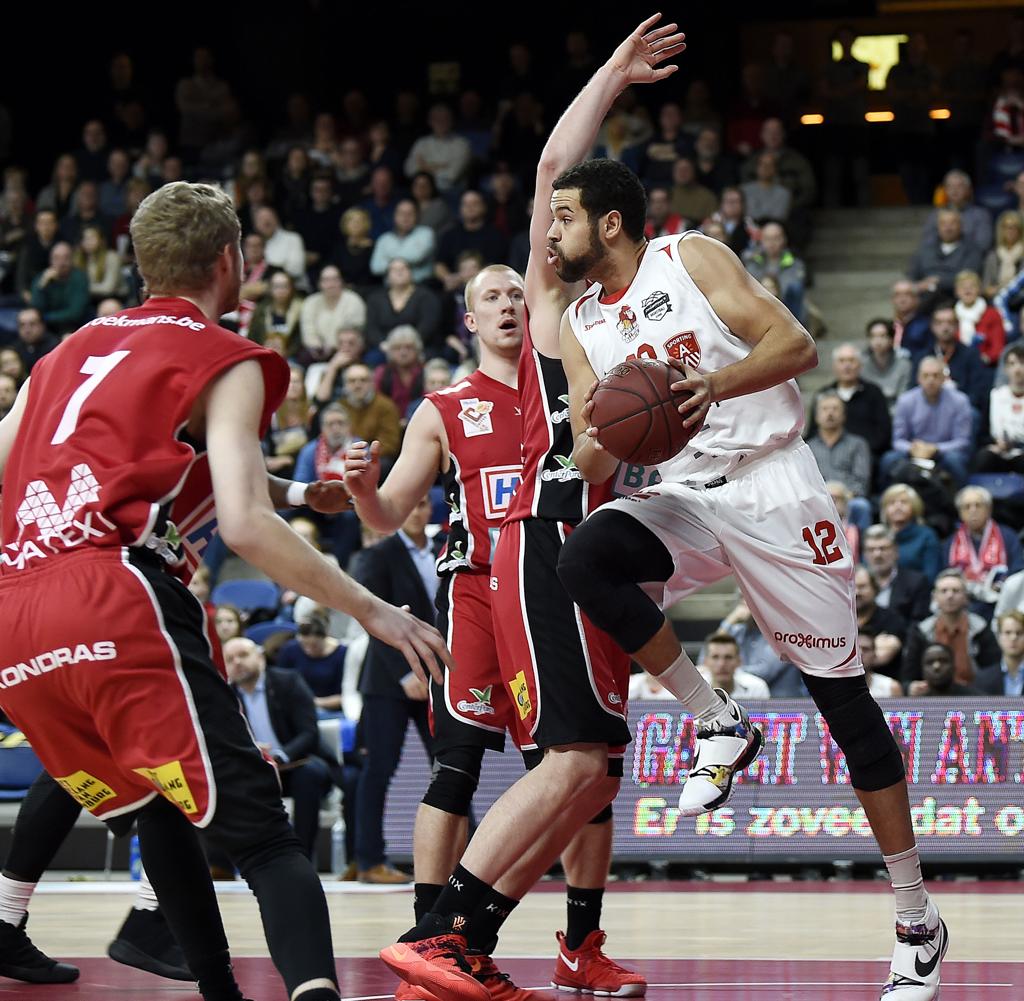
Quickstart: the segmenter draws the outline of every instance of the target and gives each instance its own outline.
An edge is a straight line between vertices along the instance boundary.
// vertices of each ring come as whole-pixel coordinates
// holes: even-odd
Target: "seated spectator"
[[[781,223],[772,221],[765,224],[761,231],[760,243],[744,253],[743,259],[748,272],[759,281],[766,275],[773,275],[779,283],[781,300],[799,321],[803,322],[805,311],[804,293],[806,281],[806,265],[788,249],[786,230]]]
[[[81,245],[74,253],[73,259],[75,268],[79,269],[86,274],[90,301],[95,305],[104,299],[117,295],[124,295],[125,289],[120,258],[116,252],[109,247],[107,237],[100,227],[93,225],[87,225],[82,232]]]
[[[133,175],[137,178],[146,182],[152,190],[159,187],[162,182],[164,162],[169,152],[169,144],[166,136],[161,130],[151,130],[147,135],[145,145],[141,154],[135,162],[133,168]]]
[[[33,223],[33,232],[28,235],[20,249],[15,280],[15,290],[26,304],[30,299],[32,282],[48,265],[52,249],[58,240],[58,219],[55,212],[48,210],[38,210]]]
[[[860,559],[860,544],[861,528],[849,520],[849,506],[854,494],[842,483],[836,480],[826,480],[825,485],[832,499],[840,518],[840,526],[850,550],[851,557],[856,564]]]
[[[459,221],[440,236],[436,257],[435,275],[447,291],[453,290],[460,283],[456,268],[458,256],[466,250],[478,250],[487,263],[503,263],[507,252],[507,240],[487,221],[485,200],[478,191],[468,190],[461,197],[459,204]]]
[[[948,302],[941,302],[934,306],[931,318],[932,339],[925,349],[912,357],[913,364],[918,367],[922,358],[932,356],[938,358],[943,364],[946,380],[966,395],[977,414],[983,412],[989,401],[989,393],[992,387],[992,374],[985,366],[976,350],[961,343],[958,334],[955,306]]]
[[[695,227],[715,213],[718,206],[718,199],[712,191],[699,183],[694,162],[691,158],[684,156],[677,160],[672,169],[671,210],[687,221],[688,227]]]
[[[366,323],[366,305],[360,296],[346,287],[339,269],[333,265],[329,265],[320,272],[319,291],[307,297],[302,306],[300,324],[302,345],[312,360],[326,360],[337,348],[339,330],[352,328],[362,330]]]
[[[428,280],[433,273],[435,242],[434,231],[428,227],[419,224],[416,202],[411,199],[401,199],[395,207],[393,228],[380,236],[375,243],[370,262],[370,270],[376,276],[383,276],[394,259],[403,259],[411,271],[412,281],[418,284]]]
[[[657,678],[642,670],[637,673],[632,674],[629,681],[628,697],[631,704],[638,700],[669,700],[676,697],[661,685]]]
[[[59,336],[76,330],[90,317],[90,304],[88,279],[85,273],[73,265],[73,254],[71,246],[65,242],[57,242],[50,251],[50,266],[33,280],[31,288],[31,304],[40,314],[46,326]]]
[[[13,376],[0,372],[0,421],[8,414],[12,408],[16,399],[19,387],[17,381]]]
[[[768,686],[772,698],[804,697],[807,693],[797,666],[779,658],[771,644],[763,635],[744,601],[740,600],[734,608],[721,622],[716,632],[724,632],[734,638],[739,645],[740,661],[745,671],[763,680]]]
[[[336,184],[337,205],[340,209],[345,210],[358,202],[366,187],[371,168],[365,156],[363,145],[356,137],[349,137],[339,143],[333,162],[333,173]]]
[[[300,212],[307,208],[309,203],[310,185],[310,160],[304,146],[296,145],[287,150],[283,168],[277,178],[277,186],[275,194],[275,201],[281,208],[286,219],[292,219]]]
[[[390,399],[376,391],[371,370],[364,364],[352,364],[345,370],[343,378],[343,393],[340,402],[349,417],[354,439],[368,442],[379,441],[382,468],[387,468],[399,451],[401,436],[400,415],[395,405]]]
[[[74,196],[79,182],[77,163],[71,154],[61,154],[55,162],[51,183],[42,189],[36,199],[36,212],[46,210],[54,212],[58,220],[63,219],[72,209]]]
[[[226,603],[215,606],[214,619],[214,628],[219,641],[222,645],[232,638],[242,637],[244,626],[241,612],[236,606]]]
[[[923,523],[924,506],[918,493],[908,485],[899,483],[891,486],[883,493],[880,502],[880,515],[883,523],[891,532],[898,551],[898,564],[900,568],[918,571],[929,582],[934,580],[941,567],[941,551],[938,537],[932,528]]]
[[[357,205],[367,211],[371,222],[370,235],[374,240],[388,230],[393,220],[394,209],[397,203],[397,198],[395,193],[394,176],[387,166],[378,166],[370,172],[369,195]]]
[[[490,196],[488,200],[488,211],[492,224],[505,239],[509,240],[529,224],[529,217],[526,212],[526,203],[520,193],[518,180],[503,163],[490,177]]]
[[[367,163],[371,169],[380,166],[387,166],[394,174],[402,171],[402,157],[399,152],[397,145],[393,140],[389,123],[383,120],[378,120],[371,124],[367,132]]]
[[[827,481],[837,481],[844,485],[851,494],[849,513],[851,522],[863,532],[871,522],[871,506],[867,498],[871,496],[871,478],[872,458],[870,448],[865,439],[846,430],[846,406],[835,390],[820,392],[814,401],[816,434],[807,440],[823,479]]]
[[[1009,284],[1024,267],[1024,219],[1018,211],[1003,211],[997,219],[995,246],[988,253],[984,262],[982,274],[983,291],[986,298],[991,300],[999,290]]]
[[[443,104],[436,104],[430,110],[427,120],[432,134],[420,138],[412,145],[404,165],[406,176],[411,176],[423,170],[432,174],[439,190],[443,193],[458,189],[464,180],[472,158],[470,143],[463,137],[453,132],[454,118],[450,108]]]
[[[974,685],[982,694],[1021,698],[1024,694],[1024,669],[1024,613],[1014,610],[998,617],[996,637],[1001,653],[1000,663],[991,667],[979,668],[975,676]]]
[[[694,79],[687,86],[683,108],[684,130],[694,137],[704,128],[722,129],[722,116],[713,104],[710,86],[704,79]]]
[[[923,673],[925,648],[934,643],[945,644],[950,648],[954,668],[952,680],[963,685],[972,685],[977,669],[999,664],[1001,653],[995,637],[984,618],[968,611],[968,597],[965,580],[959,570],[947,569],[938,573],[933,590],[935,613],[909,629],[904,649],[903,668],[903,682],[908,695],[915,696],[924,693],[920,683]]]
[[[1005,345],[1005,332],[1000,313],[981,296],[981,279],[975,272],[963,271],[956,276],[955,289],[957,300],[954,308],[958,324],[958,331],[961,344],[973,348],[987,365],[994,366],[998,363]]]
[[[727,186],[722,190],[718,210],[712,217],[713,220],[719,222],[725,230],[725,243],[733,252],[742,257],[752,243],[754,230],[753,222],[748,217],[742,192],[738,187]]]
[[[420,224],[431,228],[437,236],[451,224],[451,212],[446,202],[440,196],[432,174],[426,171],[419,171],[413,176],[410,186],[410,193],[417,203],[418,215]]]
[[[859,631],[858,636],[858,644],[869,692],[874,699],[899,697],[903,695],[903,690],[898,681],[884,674],[877,673],[877,659],[875,641],[875,637],[864,631]]]
[[[712,191],[719,199],[725,187],[738,184],[738,172],[733,158],[722,151],[720,131],[713,127],[700,128],[695,140],[693,157],[698,183]]]
[[[637,173],[646,185],[663,186],[671,182],[674,165],[679,157],[688,155],[692,148],[692,138],[682,129],[682,110],[676,101],[667,101],[660,107],[658,118],[658,127],[654,134],[640,145]]]
[[[855,345],[845,343],[836,346],[832,352],[832,366],[835,379],[820,390],[820,394],[833,390],[845,404],[845,428],[848,433],[866,439],[875,460],[891,446],[892,426],[883,394],[878,387],[862,378],[860,356]],[[806,435],[811,439],[817,434],[816,407],[812,405]]]
[[[942,187],[946,208],[959,212],[963,237],[981,252],[986,255],[993,244],[993,230],[991,217],[987,209],[974,203],[973,185],[968,174],[961,169],[954,169],[947,172],[944,178]],[[941,210],[937,209],[930,214],[925,224],[922,236],[924,240],[934,240],[938,233],[938,217]]]
[[[876,603],[879,589],[878,581],[867,567],[859,566],[855,572],[855,598],[858,629],[874,637],[886,653],[884,663],[876,657],[875,670],[895,678],[900,675],[900,662],[903,642],[909,624],[897,612]]]
[[[331,403],[322,409],[319,416],[320,436],[302,446],[295,463],[295,479],[300,482],[343,479],[345,453],[349,444],[353,439],[351,423],[346,409],[339,403]]]
[[[298,210],[292,220],[296,232],[302,241],[305,253],[305,270],[308,276],[315,276],[327,264],[337,238],[342,210],[336,198],[331,175],[318,175],[311,180],[309,203],[305,208]]]
[[[791,192],[778,180],[776,156],[772,153],[765,152],[757,155],[757,167],[755,179],[741,184],[740,188],[744,196],[748,212],[753,219],[759,223],[769,220],[785,221],[789,217],[792,199]]]
[[[19,389],[27,377],[27,369],[21,356],[17,349],[13,347],[0,348],[0,374],[7,375],[14,379]],[[21,319],[19,313],[19,328]]]
[[[881,389],[891,412],[899,395],[909,388],[912,372],[912,365],[906,350],[895,348],[895,336],[893,324],[887,320],[879,318],[869,321],[866,327],[867,345],[861,350],[862,372],[863,378]]]
[[[341,235],[340,239],[335,243],[330,255],[330,263],[334,264],[356,291],[365,294],[365,290],[376,282],[369,266],[375,242],[370,235],[371,226],[370,215],[364,208],[353,207],[346,210],[341,217],[339,226]]]
[[[272,267],[266,260],[264,252],[265,244],[263,237],[257,233],[250,233],[244,237],[242,242],[243,262],[239,300],[237,312],[238,331],[243,336],[247,336],[249,323],[257,305],[269,291],[269,280],[279,269]]]
[[[294,470],[297,455],[309,440],[308,424],[312,410],[305,390],[304,373],[298,365],[290,365],[290,380],[286,397],[272,418],[270,428],[264,440],[266,456],[265,460],[268,471],[274,475],[289,479]]]
[[[983,251],[963,235],[960,214],[954,209],[940,209],[937,218],[936,234],[924,236],[910,263],[907,274],[915,284],[916,292],[932,301],[937,297],[951,297],[954,292],[955,275],[965,270],[977,272],[981,270]]]
[[[907,623],[919,621],[928,615],[930,604],[930,587],[928,579],[920,572],[898,565],[899,554],[893,532],[885,525],[877,524],[870,527],[862,537],[862,551],[864,562],[872,572],[878,585],[876,602],[879,606],[893,610]]]
[[[320,405],[334,401],[340,396],[341,386],[338,381],[338,376],[344,373],[349,365],[367,361],[367,353],[365,349],[365,339],[361,331],[346,329],[338,332],[338,348],[328,361],[320,366],[311,366],[306,374],[307,384],[307,393],[312,388],[316,403]]]
[[[922,310],[919,296],[914,283],[906,279],[901,279],[894,283],[891,292],[891,299],[893,306],[893,326],[895,337],[894,342],[895,346],[904,350],[913,358],[916,353],[925,349],[931,342],[930,315]]]
[[[957,493],[956,505],[961,521],[954,534],[944,542],[943,557],[945,565],[961,571],[965,579],[973,610],[990,619],[999,592],[1006,578],[1024,569],[1024,553],[1016,533],[1007,527],[996,522],[992,516],[993,502],[991,494],[981,486],[967,486]]]
[[[770,692],[767,684],[761,678],[742,669],[740,657],[739,644],[736,638],[728,632],[716,632],[707,637],[704,643],[701,669],[701,673],[712,686],[728,693],[738,699],[770,699]]]
[[[749,157],[741,169],[741,180],[748,181],[760,178],[760,156],[768,152],[773,155],[777,182],[789,191],[791,198],[786,215],[768,215],[773,218],[790,220],[794,230],[794,242],[799,246],[804,246],[809,235],[810,211],[817,197],[817,184],[811,164],[803,154],[786,144],[786,130],[781,118],[774,117],[766,119],[761,128],[761,149]]]
[[[387,268],[386,288],[373,291],[367,299],[366,330],[367,342],[371,348],[381,346],[384,339],[390,331],[399,326],[412,326],[418,331],[430,354],[438,354],[444,348],[441,339],[441,304],[436,294],[426,286],[414,284],[409,266],[402,258],[394,258]]]
[[[303,302],[303,297],[297,294],[294,281],[286,271],[280,271],[272,275],[269,281],[269,294],[257,305],[248,327],[248,337],[256,343],[263,344],[268,333],[277,333],[285,339],[287,355],[293,355],[301,342],[300,324]]]
[[[405,414],[413,400],[423,395],[423,343],[415,327],[403,324],[391,330],[381,345],[387,360],[376,368],[374,378],[376,389],[392,400],[401,414]]]
[[[276,210],[268,205],[264,205],[255,210],[254,217],[254,230],[264,238],[264,257],[270,265],[286,271],[298,282],[302,283],[304,288],[306,267],[305,247],[301,236],[297,233],[286,230],[282,227]]]
[[[310,689],[299,674],[278,668],[268,668],[263,650],[251,640],[241,637],[225,643],[224,656],[229,681],[237,694],[257,745],[269,754],[278,767],[283,796],[291,796],[294,804],[292,823],[303,851],[310,858],[314,856],[321,801],[330,789],[333,781],[341,782],[341,769],[336,759],[322,742],[318,729],[315,703]]]
[[[882,457],[880,468],[882,479],[887,483],[902,478],[907,462],[926,470],[936,467],[948,473],[957,487],[966,479],[972,448],[972,417],[970,401],[965,394],[946,382],[944,366],[939,358],[927,356],[920,361],[918,368],[918,386],[900,395],[894,412],[892,449]]]
[[[681,234],[687,227],[687,223],[683,216],[672,210],[668,188],[663,187],[655,187],[649,191],[647,203],[647,218],[645,226],[645,237],[650,240],[661,236]]]
[[[95,181],[83,181],[76,191],[73,210],[60,222],[60,237],[73,246],[80,244],[85,226],[98,226],[109,239],[111,232],[112,221],[101,214],[99,202],[99,188]]]
[[[1024,148],[1024,73],[1019,66],[1007,66],[1001,71],[999,91],[995,100],[990,121],[993,147],[995,151],[1018,153]]]
[[[33,305],[19,311],[17,320],[18,330],[18,337],[13,346],[21,361],[23,373],[29,374],[37,360],[58,346],[60,338],[51,333],[47,328],[40,310]]]
[[[993,441],[977,453],[975,462],[978,471],[984,473],[1012,472],[1024,475],[1024,344],[1014,343],[1005,352],[1003,364],[1008,384],[993,389],[990,394],[989,413],[989,433]]]
[[[406,425],[415,411],[428,393],[437,392],[451,385],[452,381],[452,367],[444,358],[433,358],[424,363],[422,377],[423,382],[421,394],[410,402],[404,414],[404,420]]]
[[[108,152],[106,129],[100,120],[92,119],[85,123],[82,134],[82,146],[74,155],[80,179],[98,182],[106,176],[106,164]]]
[[[931,643],[924,648],[921,655],[921,680],[911,681],[908,694],[917,697],[938,697],[949,698],[957,696],[970,696],[982,694],[972,685],[956,681],[956,669],[953,652],[946,643]]]
[[[316,615],[299,625],[296,638],[285,643],[277,653],[277,666],[281,669],[294,671],[300,675],[313,694],[316,707],[328,713],[339,713],[342,708],[342,686],[346,648],[336,639],[328,634],[326,621],[320,616]]]

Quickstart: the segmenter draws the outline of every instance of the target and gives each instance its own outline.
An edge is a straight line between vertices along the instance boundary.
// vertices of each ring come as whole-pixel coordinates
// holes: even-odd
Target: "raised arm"
[[[684,36],[674,23],[654,28],[661,15],[655,14],[644,21],[618,46],[610,58],[595,74],[561,117],[548,138],[538,163],[530,232],[530,255],[526,278],[527,302],[531,317],[531,333],[537,349],[548,356],[557,356],[559,318],[568,302],[581,291],[577,286],[566,286],[560,280],[549,262],[547,233],[551,222],[549,207],[553,181],[561,172],[584,159],[592,147],[601,124],[618,95],[631,84],[656,82],[665,79],[678,69],[675,65],[658,65],[685,49]]]

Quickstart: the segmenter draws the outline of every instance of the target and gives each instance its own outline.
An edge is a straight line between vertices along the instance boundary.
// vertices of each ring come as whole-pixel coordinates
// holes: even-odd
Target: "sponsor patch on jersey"
[[[623,304],[620,309],[616,326],[626,342],[634,340],[640,333],[636,315],[632,308],[627,304]]]
[[[664,342],[664,349],[670,358],[679,360],[692,367],[698,367],[701,356],[700,345],[693,330],[677,333]]]
[[[187,814],[194,814],[198,812],[198,807],[187,782],[180,761],[176,760],[153,768],[138,768],[133,770],[148,780],[158,788],[167,799],[174,803]]]
[[[494,407],[493,402],[481,400],[474,398],[460,400],[461,411],[459,417],[463,424],[466,438],[493,433],[491,413]]]
[[[661,321],[672,309],[670,298],[666,292],[662,291],[656,291],[642,301],[642,308],[645,318],[654,321]]]
[[[541,472],[541,480],[545,482],[555,481],[564,483],[573,480],[579,480],[583,478],[571,456],[556,455],[552,456],[558,464],[559,468],[552,470],[547,468]]]
[[[525,720],[529,716],[532,711],[532,704],[524,671],[520,671],[516,675],[513,680],[508,683],[515,703],[517,707],[521,720]]]
[[[54,776],[55,781],[80,805],[86,809],[91,811],[105,802],[117,798],[117,794],[101,780],[84,771],[77,771],[67,776],[63,777]]]
[[[480,690],[470,688],[469,691],[475,701],[461,700],[456,704],[457,710],[462,713],[466,713],[478,716],[495,715],[495,710],[491,703],[493,685]]]
[[[570,411],[569,406],[570,402],[570,398],[568,394],[563,394],[558,397],[559,402],[565,405],[563,409],[559,411],[552,411],[551,416],[551,424],[556,425],[570,420]]]
[[[512,497],[522,478],[522,469],[520,464],[482,468],[480,472],[485,515],[488,520],[504,517]]]

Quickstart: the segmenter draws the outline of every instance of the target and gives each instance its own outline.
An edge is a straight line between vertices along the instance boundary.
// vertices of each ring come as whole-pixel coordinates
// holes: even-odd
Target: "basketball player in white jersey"
[[[558,574],[578,605],[646,669],[700,695],[699,676],[660,608],[733,572],[755,619],[778,653],[802,669],[805,683],[847,760],[851,779],[883,853],[896,895],[897,941],[883,997],[899,1001],[929,1001],[939,993],[939,966],[948,944],[947,931],[923,886],[901,754],[865,682],[858,650],[852,560],[839,519],[810,451],[800,438],[804,411],[794,377],[817,364],[813,340],[783,305],[750,278],[729,248],[698,233],[644,240],[645,196],[636,175],[617,161],[595,160],[572,167],[553,182],[550,260],[564,281],[588,277],[594,285],[564,312],[560,336],[563,363],[569,379],[575,462],[588,482],[604,483],[617,467],[590,421],[596,379],[631,356],[667,360],[686,375],[673,387],[694,393],[679,409],[681,421],[698,430],[681,454],[658,467],[662,482],[598,509],[573,533],[562,550]],[[679,806],[688,815],[721,805],[743,760],[742,724],[716,705],[701,713],[696,754]]]

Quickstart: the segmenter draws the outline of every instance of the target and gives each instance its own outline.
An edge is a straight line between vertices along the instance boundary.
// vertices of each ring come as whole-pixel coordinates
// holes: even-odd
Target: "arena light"
[[[881,111],[870,111],[865,114],[865,120],[870,123],[885,122],[892,122],[895,118],[894,113],[890,110],[885,110]]]
[[[803,125],[823,125],[825,120],[823,114],[813,113],[808,114],[804,114],[800,116],[800,123]]]
[[[952,116],[950,108],[935,108],[930,110],[929,117],[934,120],[946,120],[951,119]]]

